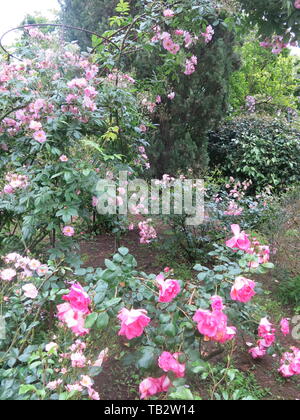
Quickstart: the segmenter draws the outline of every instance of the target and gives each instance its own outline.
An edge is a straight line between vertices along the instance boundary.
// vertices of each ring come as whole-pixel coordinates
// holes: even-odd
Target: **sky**
[[[6,31],[15,27],[19,26],[23,19],[27,14],[34,14],[34,12],[40,12],[39,14],[46,17],[51,21],[54,15],[51,10],[59,10],[58,0],[0,0],[1,11],[0,14],[0,37]],[[13,41],[16,35],[20,31],[16,31],[4,37],[3,43],[7,45],[8,44]]]

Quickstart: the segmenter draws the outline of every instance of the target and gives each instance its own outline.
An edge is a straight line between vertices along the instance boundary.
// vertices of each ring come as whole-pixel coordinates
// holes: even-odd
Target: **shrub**
[[[212,168],[218,167],[223,175],[236,177],[242,180],[251,179],[255,190],[260,190],[269,185],[278,190],[282,189],[300,181],[300,155],[299,130],[288,124],[282,120],[265,117],[252,116],[236,118],[226,123],[216,131],[210,133],[209,153],[210,157],[210,164]]]

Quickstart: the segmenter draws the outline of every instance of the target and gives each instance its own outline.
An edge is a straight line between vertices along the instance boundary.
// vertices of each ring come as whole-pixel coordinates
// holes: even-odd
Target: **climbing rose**
[[[227,241],[226,242],[226,246],[233,249],[238,249],[243,251],[247,251],[251,247],[251,243],[249,239],[247,234],[241,230],[240,226],[236,224],[232,224],[234,225],[231,225],[231,229],[234,234],[234,237]]]
[[[175,374],[177,378],[184,377],[185,373],[185,364],[178,363],[178,359],[180,355],[180,353],[176,353],[172,354],[168,352],[163,352],[159,358],[158,360],[158,364],[161,369],[165,372],[167,372],[171,371]]]
[[[160,291],[159,296],[159,302],[167,303],[172,301],[179,294],[181,289],[178,281],[176,280],[172,280],[170,279],[164,280],[164,276],[162,274],[156,277],[156,281]]]
[[[140,309],[137,310],[133,309],[129,311],[124,307],[119,313],[118,318],[121,322],[121,328],[118,334],[119,335],[127,336],[125,337],[130,340],[134,338],[142,335],[146,326],[150,323],[151,319],[146,316],[148,311]]]
[[[79,283],[77,283],[71,286],[70,292],[68,295],[64,295],[62,299],[69,302],[72,308],[85,314],[89,313],[89,306],[91,302],[91,300],[87,294]]]
[[[255,282],[244,277],[238,276],[240,277],[237,277],[233,286],[231,290],[231,299],[237,301],[244,303],[246,303],[250,301],[255,294],[256,294],[254,290],[256,285]]]

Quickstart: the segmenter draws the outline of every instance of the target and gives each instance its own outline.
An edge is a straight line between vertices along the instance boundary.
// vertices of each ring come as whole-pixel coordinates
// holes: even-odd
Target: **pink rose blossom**
[[[176,353],[172,354],[168,352],[163,352],[159,358],[158,360],[158,364],[161,369],[165,372],[167,372],[172,371],[175,375],[177,378],[184,377],[185,375],[185,364],[178,363],[178,359],[180,355],[180,353]]]
[[[35,140],[40,143],[42,144],[46,142],[47,140],[46,133],[42,130],[38,130],[40,131],[36,131],[33,135],[34,140]]]
[[[285,318],[283,319],[282,319],[280,323],[281,331],[285,336],[289,335],[290,331],[289,320]]]
[[[29,298],[34,299],[38,296],[38,291],[36,287],[32,284],[28,284],[24,286],[23,285],[22,290],[25,292],[24,295]]]
[[[71,307],[76,310],[80,311],[84,314],[88,314],[90,312],[89,307],[90,303],[91,305],[91,300],[87,294],[79,283],[77,283],[73,285],[72,286],[69,294],[62,297],[62,299],[70,303]]]
[[[159,302],[163,302],[166,303],[170,302],[180,293],[181,289],[181,288],[178,281],[169,279],[165,280],[163,275],[161,274],[156,277],[156,281],[160,291],[159,296]]]
[[[129,340],[142,335],[145,327],[149,324],[151,320],[147,315],[147,311],[140,309],[137,310],[133,309],[129,311],[124,307],[119,313],[118,318],[121,322],[121,328],[118,334],[124,336]]]
[[[17,274],[15,270],[13,269],[6,269],[2,271],[0,271],[0,278],[4,281],[11,281],[16,275]]]
[[[65,226],[63,229],[63,234],[68,237],[70,237],[74,236],[75,232],[74,228],[70,226]]]
[[[237,277],[233,286],[231,290],[231,299],[235,301],[240,301],[238,302],[246,303],[250,301],[255,294],[256,294],[254,289],[256,285],[255,282],[244,277],[238,276],[240,277]]]
[[[167,18],[173,18],[175,14],[174,13],[171,9],[165,9],[163,12],[164,17]]]
[[[233,249],[238,249],[243,251],[247,251],[251,247],[251,243],[249,239],[247,234],[241,230],[240,226],[236,224],[232,224],[234,225],[231,225],[231,229],[234,234],[234,237],[227,241],[226,242],[226,246]]]

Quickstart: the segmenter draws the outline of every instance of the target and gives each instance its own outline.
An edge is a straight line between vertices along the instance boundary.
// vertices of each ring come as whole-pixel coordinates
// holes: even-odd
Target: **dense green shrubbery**
[[[218,167],[225,176],[230,176],[237,177],[243,180],[247,179],[251,179],[255,188],[259,190],[269,185],[273,187],[277,190],[281,190],[292,185],[300,181],[300,154],[299,131],[290,124],[288,124],[282,120],[265,117],[250,116],[252,117],[240,117],[226,123],[215,132],[210,133],[210,142],[209,146],[210,162],[212,167]]]

